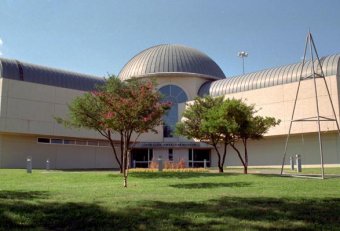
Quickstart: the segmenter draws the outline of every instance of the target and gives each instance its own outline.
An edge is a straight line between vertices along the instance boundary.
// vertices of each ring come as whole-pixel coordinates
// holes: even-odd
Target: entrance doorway
[[[153,155],[153,149],[132,149],[131,154],[131,164],[132,168],[148,168],[151,161],[152,161]]]
[[[206,163],[206,167],[210,167],[211,163],[210,156],[210,149],[189,149],[189,167],[197,168],[204,167],[204,160]]]

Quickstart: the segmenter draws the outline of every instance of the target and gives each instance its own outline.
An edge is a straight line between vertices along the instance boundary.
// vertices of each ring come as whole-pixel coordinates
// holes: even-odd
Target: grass
[[[34,170],[32,174],[28,174],[23,170],[10,170],[0,169],[0,230],[340,230],[340,178],[333,178],[324,180],[284,177],[266,174],[245,175],[236,173],[227,173],[223,174],[211,173],[141,172],[130,173],[128,188],[122,188],[122,178],[117,172],[82,172],[42,171]],[[340,174],[340,168],[331,171]]]

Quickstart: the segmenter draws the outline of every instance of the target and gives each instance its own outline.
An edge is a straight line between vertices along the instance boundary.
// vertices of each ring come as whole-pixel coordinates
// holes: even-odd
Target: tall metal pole
[[[334,104],[333,104],[330,92],[325,78],[323,78],[325,86],[326,86],[326,88],[331,105],[336,124],[339,136],[340,136],[340,130],[338,121],[336,113],[334,108]],[[316,57],[318,61],[319,66],[320,64],[321,74],[323,76],[325,76],[323,71],[320,59],[315,45],[314,42],[312,35],[311,36],[311,41],[315,50]]]
[[[319,109],[318,96],[316,82],[315,73],[314,62],[314,58],[312,48],[312,40],[310,31],[309,34],[309,40],[311,45],[310,46],[311,60],[312,64],[313,78],[314,83],[315,97],[317,113],[318,131],[319,148],[321,164],[322,179],[324,179],[324,171],[323,152],[321,135],[320,116]]]
[[[241,59],[242,57],[242,66],[243,74],[245,74],[244,62],[244,58],[248,57],[248,53],[244,51],[240,51],[242,52],[238,52],[238,55]]]
[[[314,121],[317,122],[318,128],[318,136],[320,157],[321,173],[321,178],[323,179],[325,178],[324,171],[324,166],[323,145],[321,135],[321,122],[326,121],[335,121],[337,128],[339,136],[340,136],[340,131],[336,113],[334,107],[328,86],[326,81],[321,62],[319,58],[313,38],[309,30],[306,40],[306,43],[304,52],[304,56],[300,75],[298,87],[293,109],[289,130],[286,142],[282,165],[281,170],[281,176],[282,174],[287,150],[288,142],[290,136],[292,124],[294,122],[310,122]],[[315,117],[303,118],[294,120],[294,116],[298,94],[300,87],[300,82],[306,79],[313,79],[314,88],[315,94],[315,99],[317,115]],[[319,106],[320,106],[318,97],[318,89],[316,81],[317,78],[322,78],[324,82],[327,92],[330,103],[332,108],[334,119],[322,116],[320,116],[320,111]],[[310,47],[309,47],[311,59],[311,67],[312,71],[311,75],[302,78],[303,68],[304,68],[308,43]],[[316,73],[315,62],[316,60],[319,68],[320,66],[321,74]]]
[[[308,40],[309,38],[307,34],[306,41],[304,51],[304,55],[302,64],[301,68],[301,72],[300,72],[298,85],[295,98],[292,115],[291,117],[289,129],[285,145],[284,155],[283,157],[281,169],[281,175],[283,174],[283,170],[286,156],[288,144],[291,132],[292,125],[294,117],[296,106],[298,96],[301,82],[303,70],[305,63],[306,54],[308,42]]]

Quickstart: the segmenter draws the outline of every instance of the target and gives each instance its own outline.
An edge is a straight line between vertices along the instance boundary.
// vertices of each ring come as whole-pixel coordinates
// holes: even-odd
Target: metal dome
[[[167,45],[160,45],[149,48],[141,52],[135,56],[123,67],[118,76],[120,79],[125,80],[134,77],[143,77],[155,75],[159,76],[162,75],[166,76],[179,74],[182,76],[192,75],[199,76],[204,78],[217,80],[218,79],[224,79],[225,75],[218,65],[209,57],[205,54],[195,49],[181,45],[165,44]]]

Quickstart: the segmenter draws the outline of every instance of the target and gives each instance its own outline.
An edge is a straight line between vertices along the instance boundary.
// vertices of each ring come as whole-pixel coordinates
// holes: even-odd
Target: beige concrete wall
[[[102,147],[86,146],[74,145],[52,144],[47,144],[37,143],[37,137],[33,135],[18,135],[2,134],[0,138],[0,168],[26,168],[26,157],[31,156],[33,160],[33,168],[44,169],[46,166],[46,160],[49,158],[51,169],[78,169],[91,168],[95,169],[102,168],[119,168],[115,160],[111,147]]]
[[[248,145],[249,166],[270,166],[275,165],[280,166],[282,162],[286,138],[285,136],[273,136],[257,141],[250,141]],[[295,135],[291,136],[288,146],[286,160],[285,164],[289,164],[289,157],[298,154],[302,155],[302,163],[306,165],[316,165],[320,164],[319,146],[317,133],[310,133],[312,134]],[[333,132],[323,133],[322,136],[323,145],[324,161],[325,164],[340,164],[340,140],[339,135]],[[235,151],[230,147],[228,147],[226,162],[226,166],[238,166],[242,165]],[[217,155],[213,149],[212,161],[215,166],[217,165]],[[238,146],[243,154],[243,146],[238,145]]]
[[[48,158],[52,169],[107,168],[119,168],[112,151],[110,147],[100,147],[73,145],[51,144],[45,144],[37,143],[37,137],[29,135],[16,135],[2,134],[0,137],[0,168],[26,168],[26,156],[32,156],[33,160],[33,167],[43,169]],[[248,145],[249,161],[249,166],[280,166],[283,155],[285,140],[285,136],[268,137],[259,141],[250,141]],[[287,153],[286,164],[289,164],[289,157],[300,153],[304,165],[316,165],[320,164],[320,158],[318,150],[318,146],[317,133],[313,134],[293,135],[290,140]],[[340,164],[340,139],[338,135],[334,133],[323,133],[324,161],[325,164]],[[188,165],[188,149],[184,148],[173,148],[173,153],[174,161],[177,162],[183,159]],[[226,166],[240,166],[241,164],[237,156],[236,152],[229,147],[226,160]],[[168,160],[168,149],[153,149],[153,160],[156,161],[160,155],[164,161]],[[212,166],[217,166],[217,155],[213,149],[211,155]],[[240,146],[241,152],[244,147]]]
[[[83,129],[73,129],[65,128],[63,125],[56,123],[54,117],[59,117],[66,118],[69,110],[67,104],[71,102],[74,98],[84,93],[84,92],[76,90],[56,87],[33,83],[0,78],[1,89],[0,96],[0,132],[10,133],[33,134],[37,134],[51,136],[61,136],[85,138],[100,139],[104,139],[97,133],[99,132]],[[155,141],[159,142],[163,141],[163,129],[161,125],[156,128],[157,133],[150,132],[146,134],[142,134],[138,139],[140,141]],[[119,136],[115,133],[113,138],[119,140]]]
[[[0,132],[31,134],[37,134],[55,136],[83,137],[86,138],[101,138],[97,132],[83,129],[82,130],[65,128],[64,126],[57,123],[54,119],[55,116],[66,117],[68,113],[67,103],[68,103],[77,96],[83,94],[83,92],[75,90],[44,85],[21,81],[6,79],[1,78],[2,88],[1,97],[1,113]]]
[[[271,129],[267,135],[267,136],[278,135],[283,135],[288,133],[298,83],[292,83],[265,88],[226,95],[225,97],[232,98],[243,99],[249,104],[255,104],[259,115],[267,116],[271,116],[281,120],[281,124]],[[306,118],[309,117],[316,116],[316,106],[313,80],[306,80],[301,82],[301,83],[294,119]],[[324,83],[322,79],[316,79],[318,94],[320,116],[334,118],[332,109]],[[337,81],[336,76],[331,76],[326,78],[329,89],[338,120],[339,120],[339,103]],[[299,122],[292,125],[292,133],[307,133],[317,131],[317,122]],[[332,131],[336,130],[336,122],[322,122],[321,127],[322,131]]]
[[[46,159],[51,159],[51,168],[110,168],[115,162],[110,148],[81,146],[70,146],[54,144],[38,144],[36,140],[38,135],[45,135],[49,137],[73,137],[93,139],[101,139],[97,132],[84,130],[67,129],[55,122],[53,116],[65,117],[68,112],[67,103],[84,92],[74,90],[0,78],[0,129],[1,133],[0,146],[0,167],[5,168],[25,167],[27,154],[33,156],[33,167],[44,168]],[[225,96],[245,99],[249,103],[255,103],[257,107],[262,109],[258,113],[265,116],[273,116],[283,121],[279,126],[270,130],[265,140],[249,142],[249,165],[280,165],[283,152],[285,137],[287,133],[295,95],[297,83],[282,85],[233,94]],[[318,141],[313,139],[311,134],[305,134],[303,139],[305,144],[301,146],[301,135],[294,136],[291,140],[289,154],[301,153],[304,162],[310,164],[319,164]],[[313,93],[313,83],[310,79],[302,83],[295,118],[301,118],[315,115],[315,101]],[[204,79],[189,77],[169,77],[158,79],[159,87],[171,84],[181,87],[187,94],[190,101],[194,98],[199,88],[205,81]],[[339,163],[339,141],[336,135],[329,134],[329,131],[335,131],[335,123],[322,123],[323,133],[327,133],[325,137],[325,163]],[[318,83],[321,116],[332,117],[332,112],[328,102],[326,93],[322,88],[322,83]],[[330,76],[327,80],[337,115],[339,119],[339,100],[336,76]],[[315,132],[317,128],[315,122],[301,123],[293,125],[293,134]],[[145,134],[140,137],[139,141],[163,141],[163,134],[161,126],[158,126],[158,134]],[[187,162],[188,154],[188,149],[174,149],[174,158],[183,158]],[[228,165],[241,165],[234,152],[229,152],[227,159]],[[168,159],[168,149],[154,149],[154,157],[161,155]],[[212,152],[212,165],[216,165],[216,155]],[[179,138],[175,141],[185,141],[186,139]],[[184,109],[184,103],[178,107]]]

